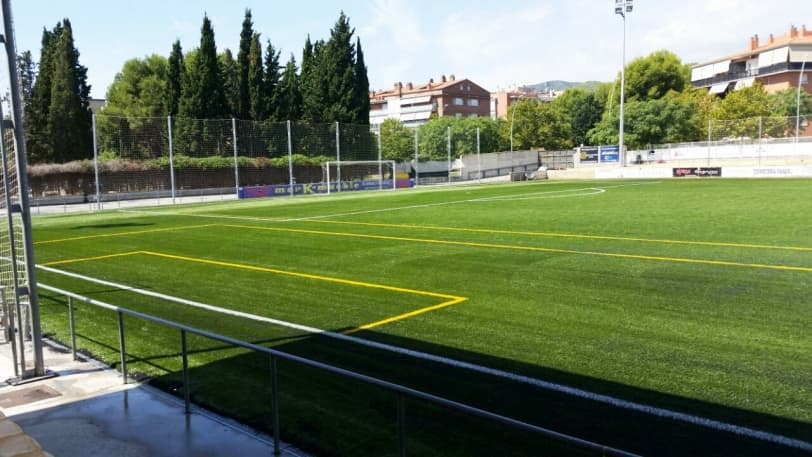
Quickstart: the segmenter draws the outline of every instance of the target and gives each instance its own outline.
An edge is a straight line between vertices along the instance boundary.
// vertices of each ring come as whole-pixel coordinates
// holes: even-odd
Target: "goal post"
[[[327,189],[327,194],[344,190],[395,190],[397,186],[396,161],[390,160],[372,160],[370,161],[330,161],[323,164],[324,183]]]

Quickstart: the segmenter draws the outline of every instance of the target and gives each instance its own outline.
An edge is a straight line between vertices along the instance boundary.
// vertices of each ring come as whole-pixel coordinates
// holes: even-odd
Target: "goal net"
[[[327,188],[327,193],[347,191],[396,189],[396,174],[395,161],[385,160],[381,161],[334,161],[323,163],[324,182]]]

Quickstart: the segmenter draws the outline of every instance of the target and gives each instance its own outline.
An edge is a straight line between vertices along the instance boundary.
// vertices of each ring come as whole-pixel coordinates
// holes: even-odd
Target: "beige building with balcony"
[[[703,87],[708,89],[710,93],[722,96],[726,93],[750,86],[757,80],[771,93],[790,88],[797,88],[799,84],[808,92],[812,93],[809,82],[809,76],[812,72],[812,32],[803,26],[799,29],[792,25],[787,34],[775,37],[771,34],[763,44],[757,34],[750,38],[747,50],[719,57],[692,67],[692,84],[696,87]]]

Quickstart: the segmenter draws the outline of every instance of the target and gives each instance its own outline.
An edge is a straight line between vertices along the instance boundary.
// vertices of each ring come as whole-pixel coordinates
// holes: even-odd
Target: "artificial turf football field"
[[[34,217],[34,239],[39,281],[102,301],[339,366],[597,442],[648,455],[806,455],[812,451],[812,209],[812,180],[668,180],[664,181],[540,182],[356,193],[314,197],[261,199]],[[396,404],[392,393],[282,361],[279,384],[282,438],[321,455],[397,455]],[[262,430],[270,430],[268,359],[200,338],[189,339],[192,400]],[[408,455],[580,455],[577,450],[414,401],[406,404]],[[167,390],[179,391],[181,362],[178,331],[127,318],[128,370]],[[78,346],[115,365],[119,340],[115,314],[85,305],[77,305]],[[43,331],[58,340],[69,341],[66,299],[44,289],[40,294]],[[179,300],[152,297],[119,286],[163,294]]]

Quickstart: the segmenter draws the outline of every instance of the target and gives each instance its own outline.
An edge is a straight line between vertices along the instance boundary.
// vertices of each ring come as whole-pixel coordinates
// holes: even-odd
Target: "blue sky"
[[[87,67],[93,97],[104,97],[107,88],[126,60],[155,53],[168,56],[173,41],[179,38],[185,51],[197,46],[204,11],[212,20],[219,49],[230,48],[235,54],[245,7],[252,9],[255,29],[282,51],[283,63],[293,52],[299,63],[303,44],[308,33],[314,39],[325,38],[343,9],[362,41],[372,89],[386,89],[396,81],[422,83],[445,74],[470,79],[489,90],[556,79],[575,81],[614,79],[621,66],[622,18],[613,14],[613,0],[505,0],[497,1],[425,0],[264,1],[94,0],[12,0],[18,50],[30,50],[38,60],[43,26],[50,28],[64,17],[71,19],[81,63]],[[791,24],[812,26],[812,0],[635,0],[635,10],[627,19],[627,60],[661,49],[672,50],[686,62],[696,62],[745,49],[751,35],[785,34]]]

